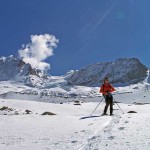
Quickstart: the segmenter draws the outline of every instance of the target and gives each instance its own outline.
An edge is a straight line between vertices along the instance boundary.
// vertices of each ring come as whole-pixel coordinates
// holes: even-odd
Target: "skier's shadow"
[[[78,120],[89,119],[87,118],[92,118],[101,117],[99,116],[84,116],[86,117],[82,117]]]

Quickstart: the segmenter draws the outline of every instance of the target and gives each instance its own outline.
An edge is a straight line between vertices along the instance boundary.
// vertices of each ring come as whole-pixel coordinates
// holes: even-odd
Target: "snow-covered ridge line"
[[[26,85],[30,86],[48,88],[61,86],[75,85],[88,86],[92,86],[96,87],[100,85],[103,81],[104,76],[108,76],[112,84],[116,86],[124,86],[132,84],[138,83],[144,80],[147,75],[147,67],[142,64],[138,59],[134,58],[130,58],[118,59],[114,62],[108,62],[93,64],[86,67],[80,70],[76,71],[71,70],[63,76],[50,76],[45,72],[32,68],[30,64],[27,64],[22,60],[11,55],[12,56],[6,57],[1,57],[0,60],[0,81],[15,80],[13,81],[21,82]]]
[[[147,72],[148,68],[144,65],[136,58],[122,58],[118,59],[114,62],[108,62],[93,64],[83,68],[81,70],[77,71],[74,72],[67,80],[70,85],[75,85],[94,86],[99,86],[99,84],[103,82],[104,77],[108,76],[111,83],[115,85],[116,86],[124,86],[138,83],[144,80],[147,75]]]

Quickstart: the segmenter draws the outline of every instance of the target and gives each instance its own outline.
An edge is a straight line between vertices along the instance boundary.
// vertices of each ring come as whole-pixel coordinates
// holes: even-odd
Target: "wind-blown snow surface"
[[[11,150],[34,150],[32,149],[41,150],[108,150],[113,150],[111,149],[122,150],[128,149],[133,150],[149,150],[150,144],[150,125],[149,108],[149,104],[138,105],[139,103],[133,105],[133,101],[140,102],[150,102],[149,86],[140,84],[138,90],[130,92],[124,93],[120,87],[114,97],[116,101],[131,103],[129,104],[118,103],[120,107],[121,107],[125,114],[122,114],[117,104],[114,105],[114,116],[99,116],[102,114],[105,103],[103,101],[93,115],[94,117],[87,118],[92,112],[98,104],[102,97],[97,97],[94,99],[86,98],[86,102],[79,105],[74,105],[74,102],[69,102],[69,98],[67,103],[60,104],[48,103],[36,101],[23,100],[7,99],[0,99],[0,106],[7,106],[13,110],[11,111],[0,111],[0,124],[1,128],[0,133],[0,149]],[[53,116],[45,116],[41,115],[44,111],[49,111],[57,114]],[[30,114],[26,114],[25,111],[27,109],[33,112]],[[129,114],[128,111],[135,111],[138,113]],[[134,98],[136,100],[131,100]]]

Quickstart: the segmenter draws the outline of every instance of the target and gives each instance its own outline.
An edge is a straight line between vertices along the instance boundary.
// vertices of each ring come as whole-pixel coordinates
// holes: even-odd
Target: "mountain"
[[[114,62],[97,63],[97,64],[90,65],[78,71],[74,71],[72,70],[68,72],[62,76],[50,76],[45,72],[35,69],[29,64],[27,64],[22,60],[13,56],[7,57],[1,57],[0,60],[0,97],[9,99],[10,98],[20,99],[41,100],[48,101],[53,101],[53,98],[62,98],[64,102],[68,98],[77,98],[82,97],[83,99],[86,97],[90,98],[97,97],[101,96],[98,91],[99,91],[99,86],[102,84],[104,76],[108,76],[110,79],[112,84],[115,86],[120,84],[120,86],[131,85],[126,87],[120,87],[126,92],[136,91],[141,89],[146,86],[150,79],[149,72],[147,72],[148,69],[137,59],[133,58],[129,59],[118,59]],[[130,85],[133,83],[138,83],[140,84],[136,84]],[[140,81],[145,81],[143,82],[139,83]]]
[[[0,81],[15,80],[13,81],[21,82],[27,85],[34,86],[38,84],[42,84],[44,78],[45,79],[49,77],[43,72],[37,69],[33,69],[30,64],[26,64],[22,59],[16,58],[12,55],[8,57],[1,57],[0,60]]]
[[[37,69],[32,68],[31,64],[26,64],[22,59],[16,58],[12,55],[8,57],[1,57],[0,60],[0,81],[6,81],[10,80],[23,83],[25,85],[36,87],[49,88],[60,87],[65,89],[74,85],[89,86],[99,86],[103,81],[104,77],[108,76],[112,84],[117,85],[123,86],[141,82],[142,81],[146,78],[147,74],[147,67],[141,63],[138,59],[134,58],[130,58],[118,59],[114,62],[106,62],[89,65],[82,69],[77,71],[72,70],[68,72],[63,76],[49,76],[47,73]]]
[[[146,78],[148,69],[147,68],[147,67],[140,62],[137,58],[121,58],[119,59],[118,59],[114,62],[106,62],[89,65],[85,67],[80,70],[76,71],[70,76],[67,79],[68,84],[71,85],[93,86],[99,86],[103,81],[104,77],[108,76],[111,83],[117,86],[121,85],[122,86],[137,83],[142,81]]]

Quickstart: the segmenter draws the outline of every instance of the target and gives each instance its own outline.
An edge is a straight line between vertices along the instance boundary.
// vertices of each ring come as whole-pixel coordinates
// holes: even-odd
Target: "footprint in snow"
[[[96,136],[94,136],[90,139],[92,140],[96,139]]]
[[[108,137],[109,140],[113,140],[115,137],[116,136],[112,136]]]
[[[121,127],[117,129],[121,130],[124,130],[126,128],[124,127]]]
[[[58,145],[60,143],[55,143],[53,144]]]
[[[100,136],[94,136],[89,139],[90,140],[94,140]]]
[[[76,140],[72,141],[70,142],[72,143],[77,143],[79,141],[74,141]]]
[[[88,126],[93,125],[93,123],[89,123],[91,124],[88,124]]]
[[[85,132],[85,130],[81,130],[80,132]]]
[[[125,121],[124,123],[129,123],[129,121]]]

